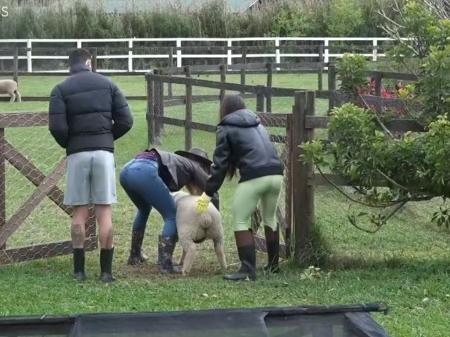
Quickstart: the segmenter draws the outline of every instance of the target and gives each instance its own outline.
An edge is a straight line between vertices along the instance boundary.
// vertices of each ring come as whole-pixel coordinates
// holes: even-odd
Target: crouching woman
[[[279,248],[279,234],[275,217],[277,203],[283,179],[283,167],[274,147],[266,130],[261,124],[259,119],[254,113],[247,109],[241,96],[235,95],[224,96],[221,108],[221,120],[217,129],[217,142],[211,169],[211,174],[206,185],[205,192],[199,200],[197,206],[198,212],[203,212],[211,198],[220,188],[227,174],[232,178],[239,169],[240,180],[234,195],[232,207],[235,229],[235,238],[241,266],[237,273],[223,276],[227,280],[233,280],[256,279],[256,258],[255,245],[250,220],[252,214],[260,202],[267,246],[268,264],[265,269],[272,272],[278,272]]]
[[[191,194],[200,195],[204,190],[212,162],[208,160],[206,152],[200,149],[193,149],[189,152],[181,151],[173,153],[155,149],[148,149],[138,154],[123,167],[120,176],[120,183],[138,210],[134,220],[132,234],[130,255],[127,264],[134,265],[144,263],[146,258],[142,253],[142,244],[147,222],[151,211],[154,207],[161,215],[164,221],[164,225],[158,243],[158,261],[161,272],[174,272],[172,261],[172,256],[177,240],[176,217],[176,205],[171,193],[178,191],[186,186]],[[219,208],[217,195],[212,202]]]

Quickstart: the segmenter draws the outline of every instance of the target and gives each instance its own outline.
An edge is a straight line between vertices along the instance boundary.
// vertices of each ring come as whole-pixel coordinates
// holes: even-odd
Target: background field
[[[258,282],[230,283],[223,281],[210,244],[201,246],[192,275],[186,278],[159,275],[155,266],[157,237],[162,225],[161,217],[154,212],[149,222],[143,249],[151,257],[146,267],[126,267],[134,208],[118,185],[120,203],[114,207],[116,254],[114,266],[118,281],[107,287],[98,281],[98,252],[87,253],[89,281],[79,285],[71,279],[71,260],[70,256],[0,267],[0,315],[53,314],[96,312],[153,311],[210,308],[352,303],[385,301],[391,309],[388,315],[376,315],[376,319],[395,337],[412,336],[447,337],[450,330],[450,232],[429,222],[434,207],[442,201],[409,205],[383,229],[373,235],[357,231],[346,220],[350,204],[332,189],[323,187],[316,191],[316,224],[328,252],[326,261],[320,273],[311,275],[287,262],[283,263],[283,272],[278,275],[265,275],[260,270]],[[12,237],[10,246],[69,238],[68,218],[46,200],[32,215],[26,226]],[[64,152],[55,145],[45,128],[7,129],[6,137],[32,159],[35,164],[45,172],[49,172]],[[117,142],[116,153],[117,172],[137,152],[146,147],[145,102],[131,102],[135,123],[132,131]],[[230,203],[236,182],[226,182],[220,193],[226,236],[226,249],[231,271],[237,267],[230,212]],[[12,169],[8,166],[7,189],[7,212],[9,216],[32,191],[32,187]],[[23,96],[46,96],[61,77],[32,77],[19,79]],[[274,86],[294,87],[316,89],[317,75],[274,75]],[[193,105],[194,120],[213,124],[217,122],[218,103],[202,103]],[[184,148],[184,129],[167,126],[164,131],[162,149],[173,150]],[[127,95],[145,95],[144,77],[118,77],[114,79]],[[0,112],[23,111],[47,111],[47,103],[24,102],[19,104],[0,103]],[[193,144],[204,148],[211,154],[214,147],[214,135],[195,131]],[[274,99],[274,111],[291,112],[293,98]],[[168,116],[182,116],[184,107],[173,107],[165,109]],[[249,76],[249,84],[264,84],[265,76]],[[327,101],[317,100],[317,112],[323,114],[327,106]],[[193,94],[219,92],[195,88]],[[261,253],[259,265],[263,265],[265,256]],[[229,76],[230,81],[239,81],[237,76]],[[183,93],[183,88],[177,87],[174,92]],[[254,109],[254,102],[249,100],[249,106]]]

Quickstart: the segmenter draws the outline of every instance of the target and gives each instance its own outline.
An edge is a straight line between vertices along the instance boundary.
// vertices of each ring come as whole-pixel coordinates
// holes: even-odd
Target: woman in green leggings
[[[234,196],[232,207],[235,229],[235,238],[241,266],[237,273],[223,276],[227,280],[233,280],[256,279],[256,257],[254,240],[250,222],[251,215],[260,203],[267,246],[268,260],[267,271],[278,272],[279,246],[279,233],[275,217],[277,203],[283,179],[283,167],[267,132],[256,115],[246,108],[242,97],[235,95],[224,96],[221,108],[221,120],[217,129],[217,142],[211,170],[211,175],[206,185],[205,192],[199,200],[197,210],[202,213],[206,208],[211,198],[220,188],[227,174],[232,178],[238,169],[240,180]]]

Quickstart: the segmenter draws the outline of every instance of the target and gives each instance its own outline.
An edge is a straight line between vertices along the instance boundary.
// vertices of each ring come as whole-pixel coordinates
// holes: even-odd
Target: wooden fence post
[[[162,116],[161,111],[161,107],[162,109],[163,102],[161,99],[161,94],[160,96],[162,81],[159,79],[155,79],[153,88],[154,106],[154,113],[153,140],[153,144],[158,145],[160,145],[160,124],[161,122],[159,117]],[[155,76],[156,75],[160,75],[160,70],[156,69],[154,71]]]
[[[161,79],[159,85],[159,92],[158,92],[160,99],[159,97],[160,106],[159,104],[158,116],[160,117],[164,117],[165,113],[164,112],[164,83]],[[161,133],[163,129],[164,131],[164,123],[161,119],[157,119],[157,134],[159,142],[160,144]],[[159,75],[163,75],[163,71],[159,69]]]
[[[376,101],[375,108],[378,113],[382,112],[382,101],[380,97],[381,97],[382,79],[382,73],[380,72],[376,72],[373,77],[375,82],[375,89],[374,87],[375,93],[374,93],[378,98]]]
[[[146,77],[147,85],[147,120],[147,129],[148,141],[148,145],[153,144],[154,144],[155,140],[154,136],[155,136],[155,112],[154,85],[154,81],[152,78]]]
[[[192,85],[190,84],[186,84],[186,98],[185,123],[185,150],[188,151],[192,148]],[[185,73],[187,78],[191,78],[191,73],[190,68],[191,67],[187,66],[185,68]]]
[[[267,112],[272,112],[272,92],[271,92],[273,77],[273,65],[272,63],[268,63],[266,64],[267,72],[267,87],[266,104],[266,108]]]
[[[19,69],[19,58],[18,60],[19,50],[17,46],[14,51],[14,55],[13,66],[14,69],[13,78],[16,83],[19,83],[19,79],[18,75]]]
[[[324,55],[324,47],[325,46],[321,45],[319,47],[319,63],[320,63],[318,71],[318,90],[321,91],[323,90],[323,73]]]
[[[221,83],[225,83],[226,81],[227,65],[225,64],[221,64],[220,67],[220,81]],[[222,103],[226,91],[223,89],[221,89],[220,92],[220,103]]]
[[[330,63],[328,65],[328,82],[329,102],[329,111],[330,111],[334,108],[335,104],[336,86],[336,68],[334,64]]]
[[[286,123],[287,147],[287,152],[285,174],[285,216],[287,224],[284,235],[284,239],[286,248],[286,256],[288,259],[291,255],[291,248],[292,250],[291,241],[292,235],[293,213],[292,209],[293,201],[293,188],[292,179],[293,165],[293,161],[298,160],[294,157],[294,153],[293,151],[295,146],[293,143],[293,119],[292,114],[288,114]]]
[[[294,252],[294,256],[296,263],[302,266],[307,266],[310,262],[312,251],[312,244],[311,237],[314,220],[314,185],[309,182],[313,175],[313,167],[299,159],[303,152],[302,148],[298,145],[313,139],[314,135],[313,129],[306,129],[306,117],[314,114],[314,108],[315,92],[296,92],[295,97],[295,104],[293,108],[293,168],[292,176],[293,194],[293,205],[295,245]]]
[[[93,48],[92,51],[92,57],[91,62],[92,72],[96,72],[97,70],[97,65],[98,67],[97,60],[97,48]]]
[[[6,181],[5,160],[5,135],[4,128],[0,128],[0,233],[1,233],[6,223]],[[4,245],[0,246],[0,250],[6,249],[6,242]]]
[[[241,85],[245,85],[246,81],[246,73],[247,55],[247,48],[245,47],[243,47],[242,52],[242,59],[243,59],[242,63],[243,65],[240,70],[240,83]],[[240,92],[243,94],[246,92],[242,91]]]
[[[174,65],[173,64],[173,47],[170,47],[169,52],[169,70],[168,74],[170,78],[172,75],[172,69]],[[168,95],[169,99],[172,99],[173,97],[173,91],[172,84],[170,81],[168,84]]]
[[[257,86],[256,87],[256,111],[259,112],[265,112],[264,107],[265,103],[264,96],[265,98],[264,86],[259,86],[261,85]]]

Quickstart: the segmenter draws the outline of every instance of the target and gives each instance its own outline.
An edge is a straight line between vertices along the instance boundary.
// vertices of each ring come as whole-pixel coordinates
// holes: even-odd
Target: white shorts
[[[66,182],[66,190],[64,196],[64,205],[76,206],[94,204],[108,205],[117,202],[116,192],[115,167],[114,154],[108,151],[97,150],[95,151],[86,151],[72,154],[67,157]]]

